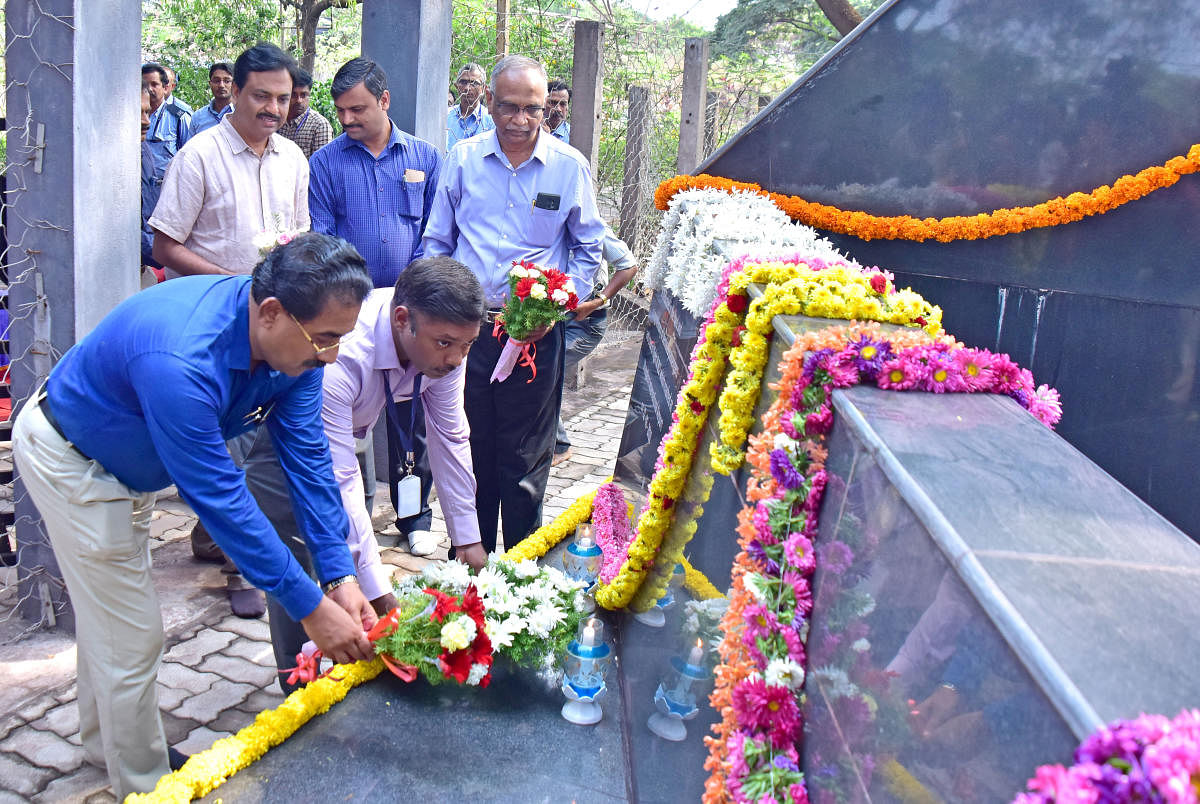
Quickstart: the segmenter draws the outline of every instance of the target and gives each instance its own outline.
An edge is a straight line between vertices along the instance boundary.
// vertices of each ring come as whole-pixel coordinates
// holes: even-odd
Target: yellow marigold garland
[[[877,216],[865,212],[846,210],[764,190],[758,184],[735,181],[706,174],[695,176],[677,176],[660,184],[655,193],[655,204],[665,211],[671,198],[682,189],[701,188],[751,191],[768,197],[791,218],[815,228],[854,236],[864,240],[878,239],[935,240],[942,242],[982,239],[1064,224],[1105,213],[1177,182],[1180,177],[1200,171],[1200,144],[1191,145],[1186,156],[1176,156],[1160,166],[1149,167],[1134,175],[1125,175],[1088,193],[1076,192],[1035,205],[1002,209],[976,215],[921,219],[910,216]]]
[[[696,600],[701,601],[725,597],[724,593],[717,589],[702,572],[694,568],[685,556],[680,559],[685,571],[684,589]]]
[[[377,658],[371,661],[336,666],[331,674],[291,693],[280,706],[259,713],[253,723],[231,736],[218,740],[207,750],[191,756],[181,769],[160,778],[154,790],[145,794],[132,794],[125,799],[125,804],[157,804],[161,802],[187,802],[202,797],[239,771],[260,758],[270,749],[280,744],[312,718],[329,710],[331,706],[344,698],[350,689],[379,675],[383,668],[383,662]]]
[[[561,514],[550,523],[540,528],[513,547],[505,551],[502,559],[514,562],[530,559],[535,560],[539,559],[576,529],[578,525],[590,520],[596,489],[592,491],[578,498]]]

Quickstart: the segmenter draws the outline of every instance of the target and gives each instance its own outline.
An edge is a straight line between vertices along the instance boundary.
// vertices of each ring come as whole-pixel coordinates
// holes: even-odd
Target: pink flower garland
[[[628,508],[622,491],[615,483],[609,482],[599,487],[594,498],[592,520],[597,543],[603,554],[603,561],[600,573],[601,583],[610,583],[617,575],[628,557],[629,546],[633,541],[635,534],[628,517]]]

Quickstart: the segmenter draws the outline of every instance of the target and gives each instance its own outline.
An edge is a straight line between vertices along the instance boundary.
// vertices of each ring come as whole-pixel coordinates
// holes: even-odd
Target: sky
[[[719,17],[736,6],[737,0],[631,0],[631,5],[653,19],[663,19],[673,16],[679,16],[707,30],[711,31]]]

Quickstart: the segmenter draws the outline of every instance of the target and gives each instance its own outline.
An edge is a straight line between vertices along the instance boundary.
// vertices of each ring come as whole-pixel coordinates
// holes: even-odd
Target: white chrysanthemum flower
[[[747,592],[759,603],[764,603],[767,599],[767,593],[765,588],[766,580],[763,576],[757,573],[747,573],[744,578],[744,586]]]
[[[485,599],[485,606],[487,599],[494,595],[499,595],[507,593],[509,586],[507,578],[502,572],[492,566],[485,566],[473,580],[480,594]]]
[[[525,627],[525,621],[521,618],[513,615],[501,620],[485,619],[485,631],[492,643],[494,649],[501,649],[509,647],[512,643],[515,636],[519,634]]]
[[[547,293],[546,286],[540,283],[534,283],[529,290],[529,297],[536,299],[547,299]]]
[[[527,559],[512,565],[514,571],[518,578],[526,579],[536,577],[539,573],[539,568],[535,560]]]
[[[540,638],[548,638],[555,626],[565,619],[565,612],[558,606],[551,604],[542,604],[533,610],[528,617],[528,626],[530,633]]]
[[[575,592],[572,601],[573,609],[578,612],[585,612],[594,609],[595,603],[585,591],[581,590]]]
[[[552,291],[550,295],[551,299],[557,303],[565,305],[569,300],[569,296],[567,292],[561,288],[559,288]]]
[[[783,686],[798,690],[803,684],[805,676],[804,668],[794,661],[788,658],[770,660],[764,672],[764,678],[767,684]]]
[[[472,644],[476,635],[476,625],[470,617],[464,617],[460,616],[443,624],[440,634],[440,642],[441,646],[451,652],[465,649]]]
[[[547,579],[540,579],[526,586],[524,590],[526,597],[537,605],[557,603],[561,601],[561,592],[554,584]]]
[[[526,278],[529,274],[524,268],[519,265],[512,267],[510,275],[519,279],[522,278]]]
[[[577,293],[573,280],[567,279],[562,288],[564,290],[569,294]]]
[[[483,678],[487,676],[489,671],[489,667],[479,663],[473,663],[470,669],[466,684],[473,686],[477,686]]]

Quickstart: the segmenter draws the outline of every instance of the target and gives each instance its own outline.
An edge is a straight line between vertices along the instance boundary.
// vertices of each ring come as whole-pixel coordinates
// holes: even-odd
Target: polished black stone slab
[[[568,801],[605,803],[628,800],[619,691],[610,688],[603,719],[594,726],[574,726],[558,714],[564,699],[557,690],[549,691],[528,673],[500,669],[486,690],[447,684],[433,686],[421,680],[408,685],[386,674],[351,691],[343,701],[302,727],[295,735],[210,794],[204,801],[308,802],[323,801],[390,802],[402,801],[557,802]]]
[[[1196,97],[1200,87],[1200,6],[1187,0],[1162,0],[1147,14],[1108,0],[891,0],[699,169],[840,207],[885,215],[943,216],[969,214],[1036,203],[1101,186],[1189,151],[1200,130],[1200,107],[1177,99]],[[1200,284],[1192,280],[1200,241],[1200,178],[1185,175],[1177,184],[1098,217],[1014,235],[950,243],[872,240],[822,233],[862,264],[882,266],[944,309],[946,329],[968,344],[1002,351],[1062,392],[1066,411],[1059,433],[1184,531],[1200,539],[1200,497],[1191,492],[1194,456],[1200,451],[1200,386],[1194,380],[1200,356]]]

